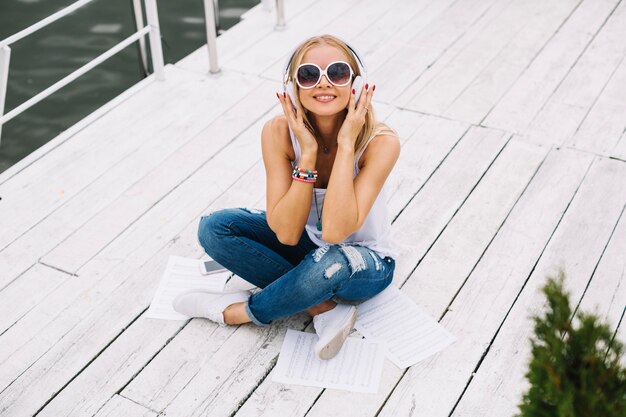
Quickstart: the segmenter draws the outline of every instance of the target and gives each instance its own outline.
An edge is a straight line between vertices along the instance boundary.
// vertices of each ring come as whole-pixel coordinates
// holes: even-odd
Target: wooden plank
[[[443,115],[449,106],[501,51],[509,49],[509,45],[513,38],[526,28],[528,20],[532,14],[542,15],[546,7],[546,2],[536,1],[518,2],[502,2],[503,8],[493,8],[489,10],[489,18],[484,25],[476,25],[472,28],[471,35],[465,35],[463,40],[458,42],[464,44],[461,50],[457,50],[457,45],[450,51],[446,51],[445,56],[439,59],[446,61],[446,65],[441,68],[438,64],[439,71],[426,82],[419,91],[411,100],[410,108],[430,114]],[[408,88],[404,90],[403,94],[412,89]],[[428,70],[432,70],[435,66],[431,66]]]
[[[547,150],[512,141],[505,148],[427,253],[416,272],[428,270],[416,293],[423,299],[428,300],[428,304],[420,303],[429,313],[439,316],[436,305],[445,306],[457,291],[496,233],[542,161]],[[241,408],[235,416],[287,415],[295,416],[307,414],[321,416],[329,415],[333,409],[336,415],[348,415],[361,416],[374,415],[378,407],[384,403],[389,393],[404,373],[394,365],[387,361],[379,391],[376,395],[351,393],[334,390],[326,390],[272,383],[270,375]],[[421,286],[447,287],[446,291],[429,291]],[[405,284],[404,289],[416,278],[413,274],[410,281]],[[406,210],[401,216],[412,216]],[[407,277],[399,277],[401,283]]]
[[[545,307],[545,299],[538,295],[548,276],[555,275],[557,268],[562,268],[566,274],[565,288],[570,292],[571,300],[576,304],[580,299],[626,203],[626,194],[620,191],[626,187],[626,164],[606,159],[597,159],[554,235],[502,325],[452,416],[496,415],[501,416],[511,416],[515,414],[523,393],[529,387],[524,377],[530,355],[529,338],[533,332],[532,314],[541,314]]]
[[[568,18],[555,35],[511,88],[485,118],[484,125],[520,133],[524,130],[551,95],[579,58],[582,53],[616,7],[617,1],[613,0],[584,0]]]
[[[623,112],[626,105],[626,58],[623,58],[617,69],[576,132],[564,145],[608,156],[617,156],[614,150],[618,144],[623,133],[626,129],[626,117]],[[626,156],[626,152],[622,155]]]
[[[222,342],[232,334],[236,327],[223,328],[203,320],[193,320],[189,322],[147,319],[144,312],[67,386],[46,405],[38,415],[55,417],[68,416],[68,417],[89,416],[106,402],[109,397],[124,388],[151,361],[154,356],[170,343],[176,344],[180,337],[170,341],[182,330],[198,338],[195,347],[202,346],[202,349],[191,349],[190,353],[206,358],[210,357],[211,345],[217,350]],[[253,206],[255,200],[263,193],[264,187],[260,187],[258,182],[249,181],[250,177],[263,179],[264,168],[261,162],[257,162],[246,175],[242,176],[229,190],[202,212],[205,213],[230,206]],[[160,249],[152,258],[152,264],[162,266],[163,262],[159,262],[173,253],[188,257],[200,257],[204,252],[197,242],[197,219],[185,226],[171,246]],[[155,381],[159,381],[171,372],[175,372],[179,379],[186,367],[194,367],[194,361],[188,361],[181,367],[154,377]],[[155,276],[159,276],[163,272],[154,266],[140,273],[153,282]],[[160,392],[158,396],[168,397],[167,392]],[[151,289],[156,285],[152,282]]]
[[[621,2],[611,15],[571,70],[524,132],[527,139],[535,143],[542,143],[547,140],[554,144],[561,145],[574,134],[612,77],[622,61],[626,53],[626,3]],[[597,148],[591,151],[598,152]]]
[[[184,331],[147,367],[145,371],[124,390],[122,394],[140,403],[147,403],[169,416],[229,415],[236,409],[238,404],[250,390],[250,386],[255,387],[275,364],[287,328],[302,330],[311,319],[303,313],[279,321],[267,328],[259,327],[252,324],[225,328],[231,336],[220,346],[216,340],[207,340],[205,335],[199,337]],[[185,364],[181,366],[180,354],[185,356]],[[203,349],[189,349],[189,346],[202,346]],[[167,381],[161,376],[165,374],[172,381]],[[202,345],[194,344],[198,341],[203,341]],[[210,355],[204,355],[201,351],[207,351]]]
[[[611,152],[611,157],[619,159],[623,161],[626,161],[626,127],[618,143],[615,147]]]
[[[464,136],[417,194],[403,210],[408,215],[398,217],[394,223],[394,238],[400,247],[393,281],[400,285],[426,253],[441,231],[456,212],[506,144],[509,135],[494,130],[476,127],[472,127]]]
[[[157,417],[157,413],[154,412],[131,401],[119,395],[114,395],[99,412],[93,416],[96,417],[116,417],[120,416],[129,417]]]
[[[402,143],[401,158],[390,176],[386,190],[387,194],[387,204],[388,212],[398,215],[419,190],[467,131],[469,127],[467,124],[428,116],[424,116],[419,127],[410,138]]]
[[[394,31],[393,35],[382,43],[373,45],[361,51],[368,65],[369,70],[368,75],[373,80],[380,81],[378,77],[374,76],[374,72],[402,51],[407,54],[407,48],[414,44],[413,40],[417,35],[425,30],[435,21],[450,10],[456,4],[457,0],[439,0],[441,1],[419,2],[414,2],[415,7],[406,13],[411,16],[408,23]]]
[[[438,1],[432,0],[394,0],[394,3],[376,2],[361,2],[350,11],[348,22],[345,18],[332,20],[327,26],[319,30],[319,33],[328,33],[339,37],[347,42],[356,49],[364,63],[369,75],[378,62],[371,62],[367,59],[368,55],[379,48],[386,48],[385,42],[392,37],[400,27],[414,24],[417,13],[427,5]],[[289,50],[266,69],[260,76],[282,82],[282,75],[287,55],[291,54],[293,50]],[[376,84],[377,80],[368,76],[368,81],[372,84]],[[293,48],[303,40],[294,40]]]
[[[203,374],[202,383],[193,383],[189,381],[177,381],[174,385],[185,387],[175,392],[170,392],[166,387],[170,384],[166,378],[155,382],[155,377],[159,372],[153,371],[146,375],[141,374],[133,383],[133,393],[123,392],[126,396],[153,409],[159,409],[162,400],[161,393],[166,390],[175,400],[164,409],[168,415],[229,415],[236,411],[238,403],[248,397],[273,366],[281,344],[272,342],[262,353],[267,359],[263,367],[247,371],[244,376],[236,376],[239,382],[227,388],[213,386],[213,381],[216,375],[223,379],[223,367],[229,372],[240,362],[255,361],[258,353],[248,345],[259,346],[255,338],[248,340],[229,340],[220,350],[228,351],[250,349],[239,356],[231,354],[219,357],[219,361],[198,371]],[[438,170],[446,172],[448,181],[465,185],[449,187],[446,191],[431,189],[429,204],[434,213],[428,226],[430,236],[436,237],[455,211],[441,210],[439,202],[448,203],[458,207],[507,140],[500,134],[493,134],[483,129],[477,129],[475,133],[465,136],[467,144],[456,149],[459,154],[462,149],[474,151],[461,158],[450,156]],[[179,348],[178,352],[171,352],[165,358],[156,357],[145,370],[153,367],[177,369],[178,364],[188,363],[187,356],[195,354]],[[266,337],[264,332],[255,337]],[[458,177],[450,174],[464,173]],[[292,328],[302,329],[304,325]],[[437,206],[437,211],[433,209],[433,205]],[[218,368],[217,363],[223,364]],[[208,385],[204,381],[211,381]]]
[[[626,217],[622,211],[621,216],[596,269],[578,307],[581,312],[597,314],[603,322],[607,322],[613,330],[617,330],[618,326],[626,305],[626,256]]]
[[[76,271],[124,230],[205,163],[244,130],[255,122],[273,107],[276,107],[275,84],[262,81],[261,86],[228,111],[216,121],[174,152],[170,156],[132,185],[118,197],[74,231],[71,235],[41,259],[45,262],[71,272]],[[89,194],[84,200],[90,201],[105,188],[99,183],[88,188],[84,193]],[[150,160],[157,152],[151,147],[147,147],[145,154]],[[102,182],[119,181],[119,172],[112,171],[111,178]],[[136,168],[142,161],[134,160],[130,164]]]
[[[0,379],[0,386],[6,387],[0,399],[0,415],[24,415],[42,405],[57,388],[62,386],[105,347],[148,306],[153,293],[145,289],[156,288],[157,281],[154,277],[159,276],[167,260],[164,256],[149,263],[154,253],[178,239],[177,235],[190,219],[196,219],[209,203],[218,197],[254,163],[259,160],[260,153],[258,137],[262,125],[256,124],[162,200],[130,227],[102,252],[79,271],[80,280],[68,281],[0,337],[0,359],[3,369]],[[141,279],[137,266],[150,269],[151,274]],[[198,189],[204,189],[205,193],[199,194]]]
[[[105,104],[81,120],[22,159],[8,168],[0,174],[0,185],[6,182],[13,177],[20,173],[26,168],[36,162],[68,140],[77,133],[97,120],[116,108],[129,98],[140,92],[148,85],[156,80],[154,74],[145,78]]]
[[[397,13],[391,12],[398,9],[409,15],[425,1],[392,0],[384,2],[373,0],[361,0],[348,11],[338,18],[332,19],[319,32],[332,34],[342,39],[347,41],[356,48],[360,54],[362,49],[362,40],[359,35],[374,28],[377,22],[381,20],[389,21],[388,13],[397,17]],[[402,21],[397,21],[396,28],[400,25]],[[284,63],[283,58],[279,62]]]
[[[343,14],[354,8],[358,5],[358,0],[346,0],[339,2],[332,0],[320,0],[315,2],[303,13],[293,17],[284,31],[275,31],[260,39],[255,38],[254,46],[247,49],[245,54],[239,54],[223,60],[223,67],[256,75],[260,75],[272,64],[284,57],[306,38],[318,33],[333,19],[344,19]],[[328,10],[334,10],[329,16]],[[275,75],[280,77],[280,73]]]
[[[384,121],[397,132],[403,147],[416,131],[419,127],[420,128],[426,119],[421,114],[411,111],[407,111],[396,108],[396,107],[382,103],[379,105],[391,107],[393,110]],[[379,104],[375,102],[376,106],[376,117],[379,117],[378,108]]]
[[[83,140],[69,140],[65,142],[53,152],[47,154],[39,160],[37,164],[30,166],[0,186],[0,193],[3,198],[2,203],[8,215],[0,219],[3,233],[0,237],[0,248],[4,248],[9,243],[55,208],[61,205],[80,189],[83,183],[71,178],[76,173],[88,166],[94,171],[89,175],[83,175],[88,180],[96,177],[112,162],[124,156],[136,143],[133,136],[124,138],[127,145],[123,146],[118,142],[122,133],[130,130],[135,135],[131,125],[140,124],[141,120],[147,118],[151,111],[149,104],[159,97],[163,100],[172,98],[168,92],[184,83],[182,71],[176,71],[170,66],[166,66],[166,81],[151,83],[143,90],[143,94],[133,96],[109,113],[107,119],[114,117],[118,123],[111,127],[103,117],[79,132]],[[118,147],[122,147],[121,152],[115,151]],[[110,145],[110,150],[104,147]]]
[[[489,22],[501,12],[510,1],[467,1],[461,0],[452,4],[447,10],[432,21],[427,21],[427,26],[409,41],[401,45],[396,54],[387,58],[375,57],[383,64],[375,68],[371,74],[372,78],[377,80],[377,96],[379,100],[391,103],[401,94],[430,67],[435,63],[448,51],[459,51]],[[448,52],[455,56],[457,52]]]
[[[206,126],[227,108],[241,99],[258,82],[237,74],[223,75],[222,82],[171,68],[168,72],[173,80],[184,75],[184,80],[177,86],[172,85],[164,92],[151,90],[156,96],[150,97],[150,102],[140,107],[129,108],[132,98],[117,109],[124,108],[124,112],[111,112],[111,118],[101,119],[79,133],[77,139],[65,143],[63,147],[36,165],[37,172],[23,174],[1,186],[5,216],[1,225],[5,232],[0,237],[0,248],[4,247],[82,191],[85,187],[100,177],[116,163],[127,163],[125,158],[146,143],[154,147],[154,158],[159,162],[157,149],[162,148],[168,154]],[[134,167],[132,163],[128,174],[132,174]],[[137,170],[140,176],[146,172]],[[178,102],[173,107],[170,102]],[[131,175],[131,180],[137,178]]]
[[[400,0],[383,15],[368,24],[367,28],[349,38],[350,42],[359,45],[359,53],[364,60],[366,64],[370,63],[369,57],[387,48],[389,40],[393,44],[399,43],[400,38],[397,36],[401,31],[405,37],[410,35],[429,19],[423,20],[424,15],[437,15],[432,13],[432,9],[443,10],[451,3],[449,1],[433,0]],[[378,60],[375,62],[371,62],[372,66],[368,66],[367,70],[372,70],[384,62]],[[375,78],[371,81],[375,83]]]
[[[27,270],[20,279],[7,286],[4,290],[0,291],[0,335],[1,335],[60,285],[68,279],[74,279],[70,275],[41,264],[37,263]]]
[[[486,115],[507,91],[553,34],[578,2],[578,0],[551,2],[544,3],[542,12],[528,18],[527,25],[513,39],[471,82],[454,100],[444,112],[445,116],[457,120],[464,120],[478,125]],[[400,96],[396,99],[407,108],[415,109],[419,104],[413,97],[434,77],[428,74],[437,74],[447,63],[449,58],[442,57]]]
[[[85,188],[76,196],[20,237],[0,253],[0,268],[5,272],[0,280],[0,288],[28,268],[41,257],[45,262],[73,273],[137,218],[205,162],[261,115],[265,111],[276,105],[273,83],[261,81],[257,87],[231,108],[224,108],[225,112],[201,132],[191,138],[185,136],[184,130],[179,129],[174,132],[166,130],[161,134],[174,138],[163,143],[157,141],[136,151]],[[198,104],[197,100],[187,99],[192,104]]]

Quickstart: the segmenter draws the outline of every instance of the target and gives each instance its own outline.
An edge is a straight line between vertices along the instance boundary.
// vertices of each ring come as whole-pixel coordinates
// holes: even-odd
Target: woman
[[[330,359],[338,353],[356,321],[356,304],[375,296],[391,283],[395,266],[395,254],[382,188],[399,155],[400,143],[393,130],[376,121],[370,104],[376,87],[363,82],[364,70],[357,54],[341,40],[329,35],[312,37],[298,47],[289,59],[285,71],[287,93],[277,93],[284,114],[267,121],[262,130],[262,151],[267,177],[267,212],[228,208],[201,217],[198,238],[207,254],[230,270],[263,290],[252,294],[245,291],[222,294],[195,291],[176,297],[174,309],[190,317],[206,317],[223,325],[251,322],[264,327],[276,319],[307,310],[313,317],[314,327],[319,337],[315,351],[320,359]]]

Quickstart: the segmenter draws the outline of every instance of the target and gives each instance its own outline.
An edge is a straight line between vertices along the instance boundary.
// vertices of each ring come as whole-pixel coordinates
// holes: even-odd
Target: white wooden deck
[[[538,291],[548,275],[563,267],[573,301],[586,310],[596,309],[625,340],[626,254],[626,0],[287,0],[287,31],[273,31],[274,17],[257,8],[218,40],[221,76],[207,76],[206,50],[202,49],[166,69],[166,81],[146,80],[0,176],[0,416],[315,416],[512,416],[523,391],[532,313],[542,310],[543,300]],[[403,372],[387,361],[377,396],[272,383],[271,376],[286,328],[312,330],[304,313],[264,329],[249,325],[221,328],[203,319],[177,323],[143,318],[170,254],[200,258],[203,253],[195,238],[199,215],[221,207],[264,206],[264,174],[259,147],[261,123],[279,111],[275,97],[285,56],[297,42],[315,33],[333,33],[350,41],[362,52],[369,67],[370,81],[376,84],[377,113],[402,134],[403,151],[393,176],[389,201],[396,236],[402,247],[394,282],[459,338],[455,345]]]

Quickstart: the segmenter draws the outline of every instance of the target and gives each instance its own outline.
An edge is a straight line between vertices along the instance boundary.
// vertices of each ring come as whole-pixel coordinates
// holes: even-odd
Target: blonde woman
[[[315,351],[320,358],[329,360],[339,352],[357,317],[355,305],[376,295],[392,282],[396,252],[391,236],[383,187],[400,154],[400,142],[393,130],[376,121],[371,103],[376,87],[367,83],[364,67],[357,53],[344,42],[330,35],[312,37],[301,44],[289,58],[285,70],[285,91],[277,94],[284,113],[266,122],[262,131],[262,150],[267,179],[267,211],[231,209],[217,211],[201,218],[198,235],[199,241],[208,255],[261,290],[253,294],[245,291],[217,294],[199,291],[183,294],[174,300],[174,309],[188,316],[208,318],[221,324],[234,325],[249,322],[265,327],[277,319],[307,310],[313,318],[314,327],[319,337]]]

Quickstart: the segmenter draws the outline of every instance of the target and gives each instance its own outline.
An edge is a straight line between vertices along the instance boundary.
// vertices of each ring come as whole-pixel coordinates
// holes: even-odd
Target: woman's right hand
[[[299,102],[296,100],[297,110],[294,112],[293,106],[290,99],[286,93],[277,93],[277,96],[281,104],[289,125],[299,143],[303,154],[311,154],[316,155],[318,146],[317,142],[314,136],[306,126],[303,119],[303,110]]]

